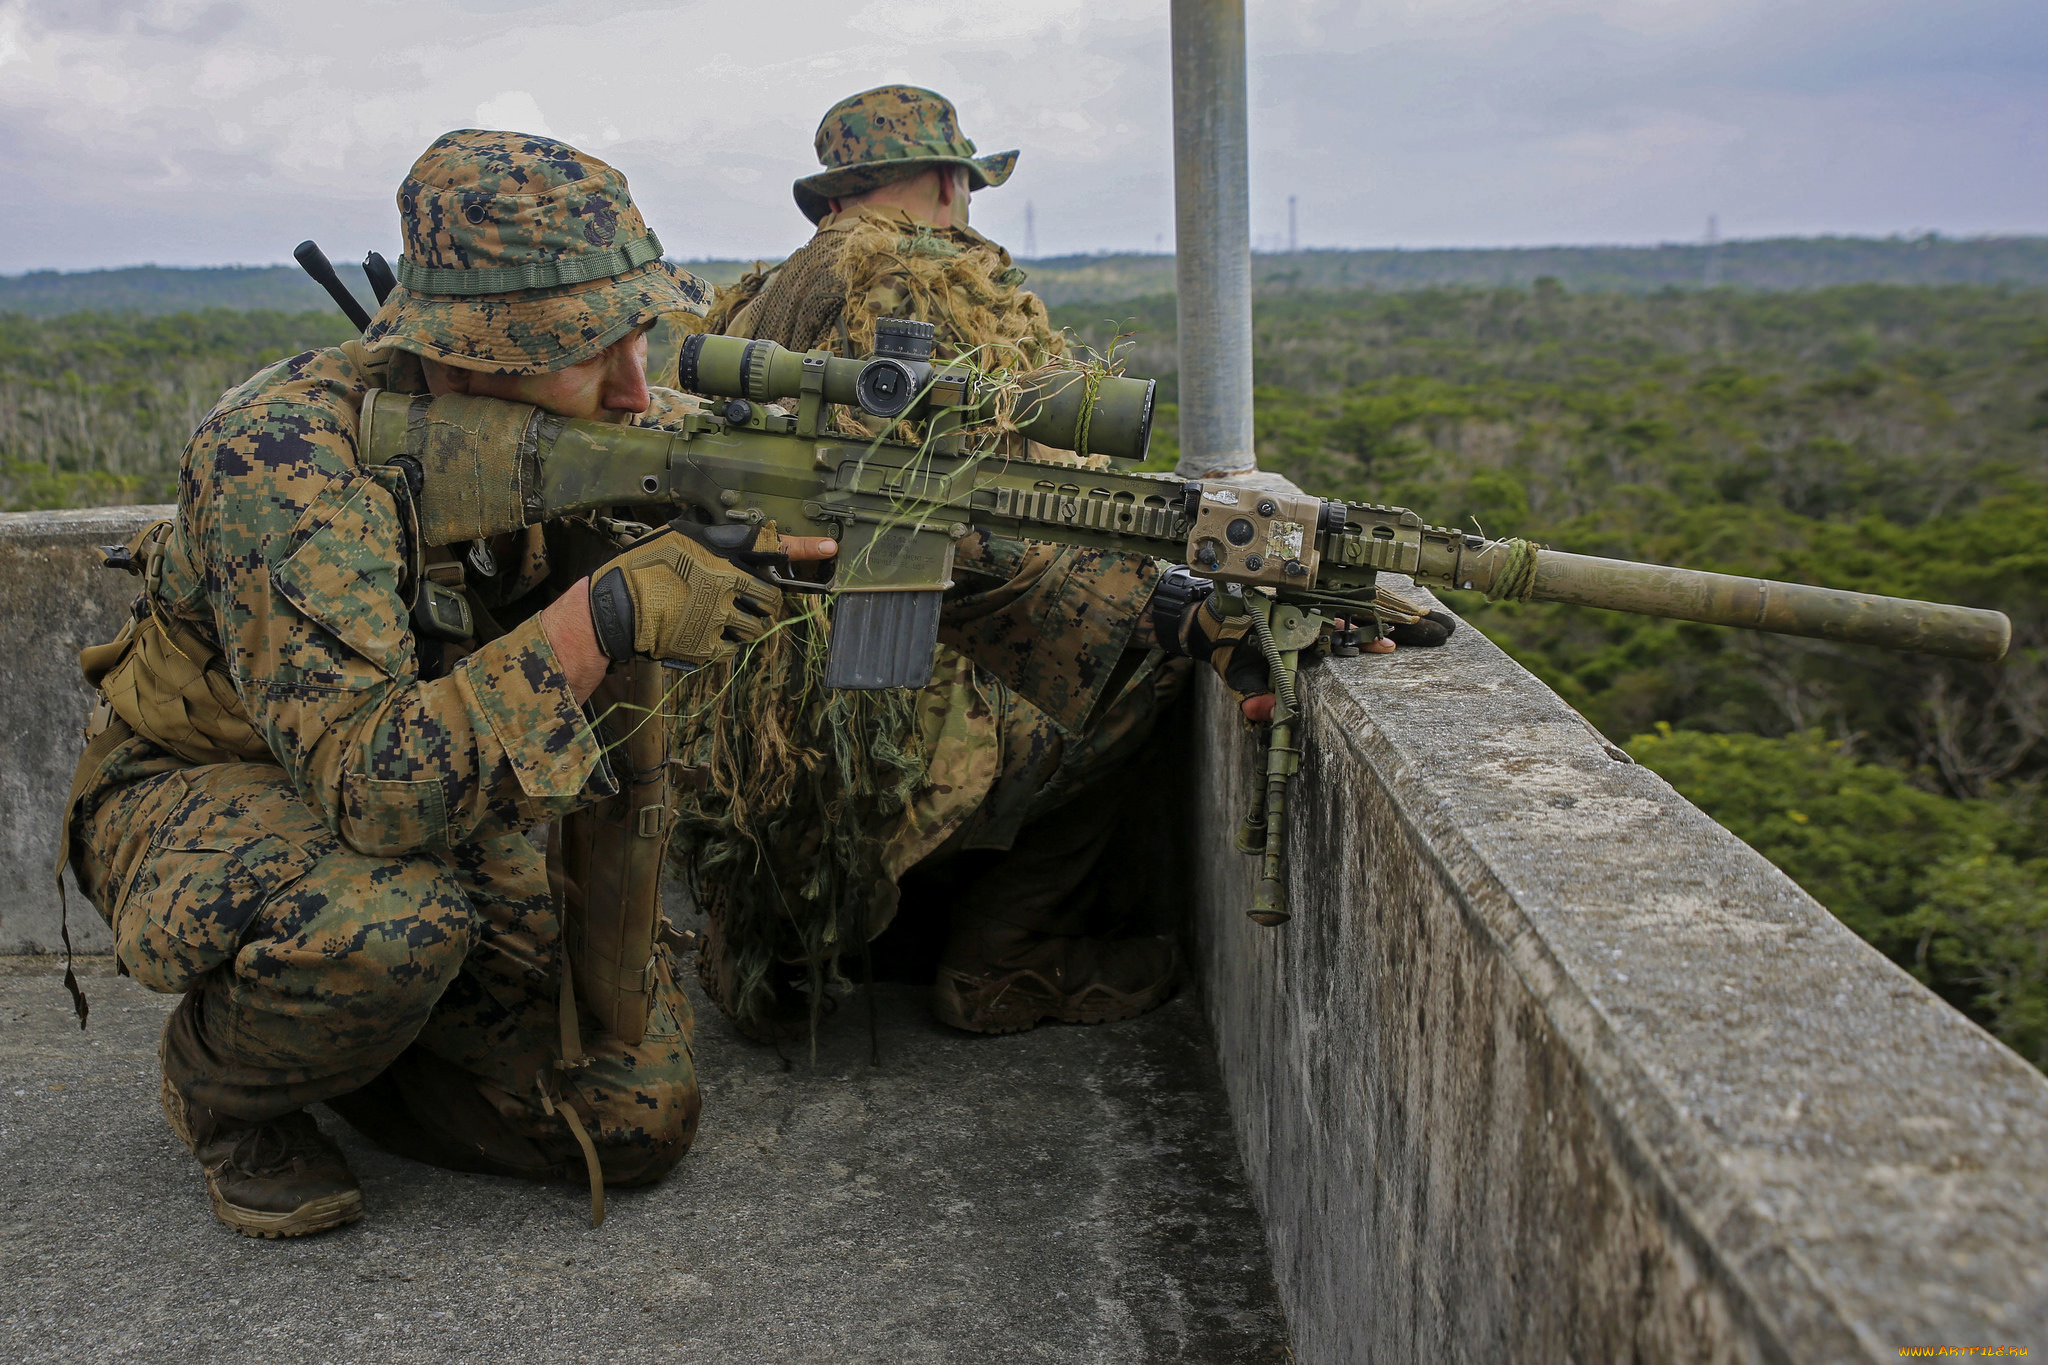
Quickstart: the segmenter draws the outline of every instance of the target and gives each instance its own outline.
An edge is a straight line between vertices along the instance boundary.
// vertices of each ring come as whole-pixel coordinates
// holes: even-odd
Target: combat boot
[[[338,1148],[303,1110],[257,1123],[232,1119],[187,1101],[166,1074],[160,1096],[169,1127],[204,1168],[213,1211],[222,1222],[244,1235],[272,1238],[302,1236],[356,1221],[364,1214],[361,1189]]]
[[[933,1011],[942,1022],[967,1031],[992,1034],[1020,1032],[1049,1019],[1067,1023],[1096,1024],[1132,1018],[1159,1006],[1170,996],[1177,970],[1177,953],[1171,941],[1160,937],[1103,938],[1048,934],[990,919],[964,916],[957,920],[940,963],[933,989]]]

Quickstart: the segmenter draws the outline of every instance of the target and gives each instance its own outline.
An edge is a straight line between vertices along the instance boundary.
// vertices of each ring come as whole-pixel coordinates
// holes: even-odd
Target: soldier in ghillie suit
[[[569,417],[658,424],[692,405],[644,383],[645,333],[660,314],[701,312],[709,290],[667,264],[616,170],[557,141],[467,130],[439,138],[415,164],[398,193],[404,251],[395,288],[360,340],[281,360],[220,399],[183,455],[177,518],[137,537],[126,553],[146,590],[123,637],[82,660],[102,695],[67,810],[66,852],[79,884],[111,925],[121,970],[154,990],[183,994],[162,1035],[162,1105],[172,1128],[202,1165],[216,1216],[247,1235],[296,1236],[354,1221],[364,1210],[359,1184],[305,1108],[323,1100],[387,1147],[450,1167],[532,1178],[632,1184],[659,1179],[690,1147],[700,1110],[687,1004],[665,946],[653,953],[644,1022],[629,1043],[574,1006],[561,960],[563,892],[528,832],[613,799],[625,779],[585,704],[607,679],[666,660],[703,663],[760,633],[775,592],[675,530],[566,561],[563,526],[472,543],[463,559],[422,553],[419,465],[366,466],[359,454],[360,417],[373,390],[508,397]]]
[[[815,137],[816,152],[827,170],[795,182],[796,205],[817,228],[813,239],[777,267],[756,270],[717,296],[703,323],[713,333],[769,338],[798,351],[822,348],[857,357],[871,351],[878,317],[915,317],[935,324],[938,358],[970,357],[980,368],[1028,371],[1046,357],[1065,354],[1066,344],[1037,296],[1021,288],[1026,276],[1005,249],[968,226],[970,194],[1006,182],[1019,158],[1015,151],[976,156],[973,142],[962,136],[952,103],[927,90],[892,85],[851,97],[828,111]]]
[[[825,692],[815,685],[827,626],[821,611],[803,605],[756,650],[743,678],[708,668],[682,704],[677,748],[708,780],[684,805],[675,851],[711,921],[698,964],[708,994],[750,1037],[790,1037],[814,1020],[842,956],[860,959],[897,910],[901,880],[914,866],[955,872],[950,925],[933,989],[934,1012],[949,1025],[989,1034],[1029,1028],[1043,1021],[1102,1022],[1140,1015],[1168,998],[1176,966],[1171,940],[1146,933],[1104,934],[1121,906],[1100,904],[1099,860],[1118,828],[1116,812],[1151,804],[1134,786],[1131,764],[1186,677],[1176,638],[1155,649],[1147,609],[1169,566],[1146,558],[996,539],[981,531],[960,543],[933,682],[917,694]],[[795,200],[818,232],[787,260],[720,292],[704,322],[708,330],[856,357],[872,349],[877,318],[906,316],[933,324],[939,358],[966,358],[981,369],[1026,373],[1068,348],[1007,251],[967,226],[970,192],[1005,182],[1018,153],[977,156],[948,101],[930,91],[893,85],[851,97],[828,111],[815,136],[823,171],[795,183]],[[1031,446],[1029,454],[1072,462],[1076,457]],[[1034,600],[1057,601],[1052,612],[1023,611]],[[863,431],[857,414],[839,413],[841,426]]]

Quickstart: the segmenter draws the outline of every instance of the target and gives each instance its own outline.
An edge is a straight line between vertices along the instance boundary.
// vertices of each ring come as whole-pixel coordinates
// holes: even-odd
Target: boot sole
[[[290,1211],[281,1213],[246,1208],[229,1203],[220,1193],[211,1172],[207,1173],[209,1199],[215,1216],[226,1225],[245,1236],[274,1239],[301,1236],[324,1231],[359,1220],[365,1215],[360,1190],[350,1190],[313,1200]],[[194,1146],[184,1101],[166,1074],[160,1087],[160,1099],[168,1126],[190,1153]]]
[[[1173,975],[1133,995],[1083,1001],[1053,1002],[1021,992],[997,991],[991,998],[971,1005],[969,1000],[985,991],[986,980],[942,968],[934,983],[932,1008],[939,1021],[964,1031],[990,1035],[1024,1032],[1046,1021],[1094,1026],[1134,1018],[1162,1005],[1171,993]]]
[[[221,1196],[209,1172],[208,1187],[213,1211],[220,1221],[244,1236],[274,1239],[302,1236],[329,1230],[362,1219],[364,1210],[360,1191],[344,1191],[307,1202],[290,1211],[281,1213],[243,1208],[232,1204]]]

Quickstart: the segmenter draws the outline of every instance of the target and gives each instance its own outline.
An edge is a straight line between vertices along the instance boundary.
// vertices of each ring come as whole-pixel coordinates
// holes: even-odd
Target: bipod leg
[[[1282,648],[1273,618],[1278,613],[1301,614],[1292,607],[1278,607],[1262,594],[1247,594],[1246,605],[1253,615],[1254,632],[1266,656],[1275,696],[1274,710],[1267,728],[1266,758],[1263,785],[1259,882],[1248,917],[1262,926],[1278,926],[1292,918],[1287,903],[1283,861],[1286,824],[1286,792],[1288,781],[1300,767],[1300,751],[1293,741],[1298,715],[1296,688],[1300,648]]]

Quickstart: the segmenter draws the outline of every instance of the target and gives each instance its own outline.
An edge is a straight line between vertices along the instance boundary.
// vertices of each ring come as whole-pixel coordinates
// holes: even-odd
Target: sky
[[[0,173],[11,190],[0,218],[0,270],[280,262],[307,236],[341,259],[396,247],[394,192],[414,156],[451,127],[498,127],[559,137],[620,167],[671,257],[780,257],[808,236],[789,183],[817,168],[810,138],[835,100],[881,83],[910,82],[948,93],[982,152],[1022,149],[1013,180],[974,198],[973,224],[1022,253],[1029,204],[1038,254],[1172,249],[1169,21],[1167,0],[775,0],[771,3],[535,0],[0,0]],[[1714,214],[1722,236],[2048,233],[2048,5],[2025,0],[1247,0],[1254,243],[1281,247],[1293,195],[1302,247],[1470,246],[1699,240]]]

